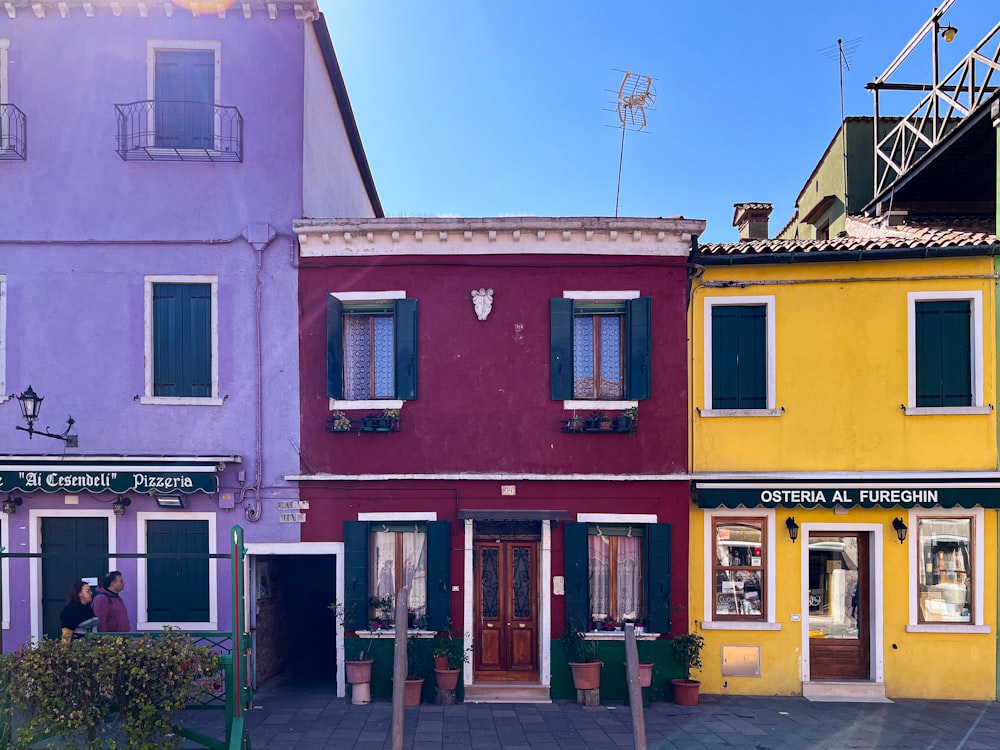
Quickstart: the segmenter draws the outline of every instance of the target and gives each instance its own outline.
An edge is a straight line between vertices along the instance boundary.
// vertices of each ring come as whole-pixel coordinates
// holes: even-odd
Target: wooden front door
[[[537,565],[538,544],[536,540],[477,540],[474,545],[476,580],[475,589],[475,641],[479,647],[474,650],[475,681],[537,681],[539,672],[538,661],[538,598]]]
[[[868,532],[811,532],[808,537],[809,573],[809,591],[808,596],[809,622],[810,680],[843,679],[871,680],[870,650],[869,537]]]

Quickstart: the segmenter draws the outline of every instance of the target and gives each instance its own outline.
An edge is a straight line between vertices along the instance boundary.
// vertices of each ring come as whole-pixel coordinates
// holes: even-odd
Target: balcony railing
[[[7,103],[0,103],[0,160],[26,159],[26,121],[25,114],[15,105]]]
[[[201,102],[147,100],[115,105],[117,121],[117,151],[123,160],[145,160],[242,162],[243,120],[237,108]]]

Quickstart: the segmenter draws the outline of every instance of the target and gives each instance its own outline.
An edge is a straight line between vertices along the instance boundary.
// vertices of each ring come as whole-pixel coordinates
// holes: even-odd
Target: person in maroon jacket
[[[126,585],[120,571],[111,571],[105,576],[102,587],[98,587],[92,603],[92,607],[99,620],[98,632],[128,632],[132,630],[126,605],[119,595]]]

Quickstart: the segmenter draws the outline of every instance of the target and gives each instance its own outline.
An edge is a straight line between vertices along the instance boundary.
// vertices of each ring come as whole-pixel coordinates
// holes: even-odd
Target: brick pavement
[[[699,707],[687,708],[657,701],[645,710],[647,742],[650,750],[738,748],[746,750],[832,750],[898,748],[904,750],[998,750],[1000,746],[1000,702],[906,700],[883,704],[813,703],[799,697],[703,696]],[[405,748],[415,750],[444,750],[464,748],[479,750],[604,750],[633,747],[630,707],[617,702],[590,709],[560,701],[549,704],[518,705],[498,704],[461,704],[444,708],[430,704],[406,709]],[[295,685],[278,683],[266,685],[257,694],[255,707],[248,714],[253,750],[381,750],[390,748],[391,705],[385,701],[359,707],[336,697],[332,684]],[[221,737],[221,730],[210,731],[220,715],[202,713],[185,716],[187,726]]]

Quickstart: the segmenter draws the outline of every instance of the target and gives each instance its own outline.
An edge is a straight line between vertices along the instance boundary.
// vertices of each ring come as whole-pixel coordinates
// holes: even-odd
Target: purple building
[[[310,216],[379,217],[382,212],[326,26],[315,2],[254,1],[238,3],[11,0],[0,13],[0,398],[0,545],[12,553],[43,552],[44,558],[2,560],[3,648],[59,633],[58,614],[74,579],[100,579],[111,567],[124,572],[124,597],[136,630],[158,630],[168,623],[205,631],[229,628],[229,563],[205,559],[125,557],[129,553],[226,552],[231,526],[244,526],[255,585],[249,615],[271,639],[258,645],[257,677],[264,679],[289,659],[279,625],[268,625],[288,591],[276,583],[307,579],[316,590],[291,592],[318,608],[334,599],[332,559],[323,545],[298,545],[303,509],[296,484],[283,478],[300,473],[297,256],[292,220]],[[30,389],[44,400],[37,421],[25,419],[17,397]]]

